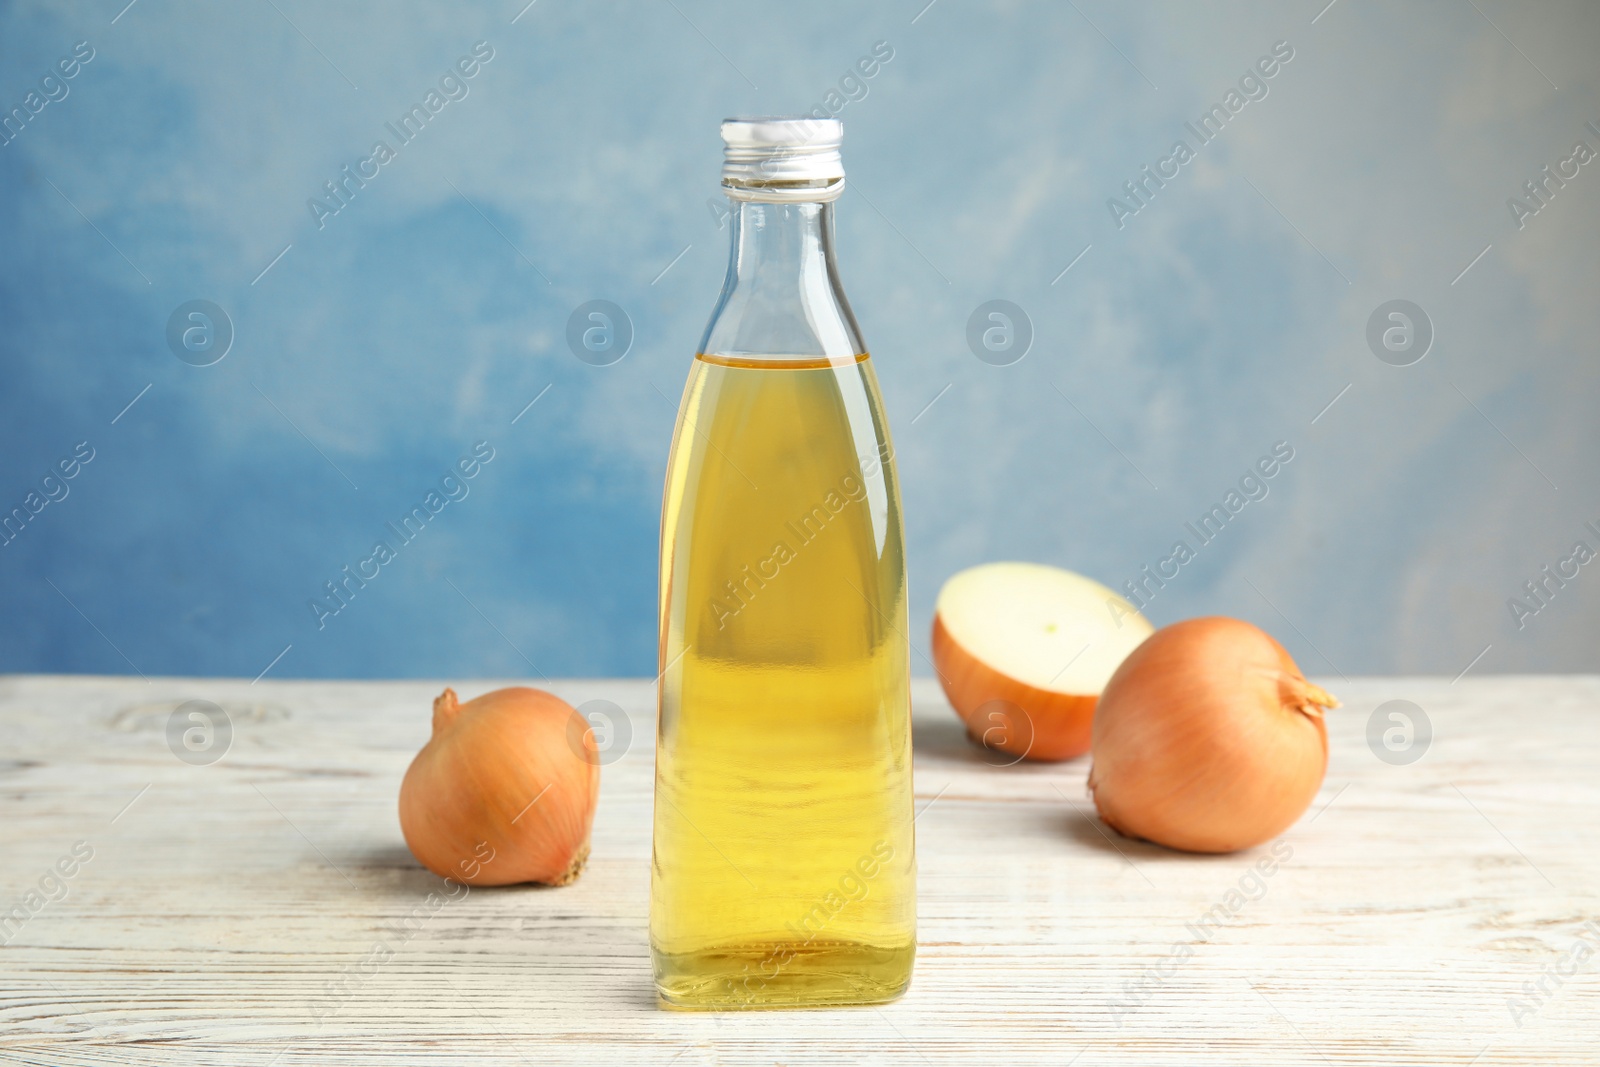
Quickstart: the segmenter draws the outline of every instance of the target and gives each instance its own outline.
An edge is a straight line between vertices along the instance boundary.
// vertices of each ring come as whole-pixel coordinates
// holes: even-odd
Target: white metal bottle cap
[[[843,122],[835,119],[761,117],[725,120],[721,125],[721,136],[725,144],[722,184],[733,199],[785,203],[834,200],[843,192],[844,174],[840,149],[843,135]]]

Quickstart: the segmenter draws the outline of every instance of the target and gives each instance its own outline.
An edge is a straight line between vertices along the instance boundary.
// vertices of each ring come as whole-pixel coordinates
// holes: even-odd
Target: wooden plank
[[[1372,1063],[1596,1063],[1600,1019],[1600,678],[1360,679],[1328,683],[1348,704],[1332,715],[1330,776],[1311,812],[1280,840],[1287,857],[1260,883],[1248,873],[1269,851],[1222,857],[1186,856],[1109,835],[1083,795],[1088,762],[1000,767],[968,743],[934,684],[916,684],[920,952],[911,994],[884,1009],[705,1014],[661,1010],[652,993],[646,932],[654,690],[641,681],[560,681],[551,688],[573,702],[606,698],[627,710],[634,738],[625,756],[605,767],[591,865],[573,887],[484,889],[429,910],[438,881],[410,860],[394,812],[400,775],[426,736],[434,683],[318,683],[18,676],[0,679],[0,907],[18,905],[76,845],[94,854],[0,948],[0,1060],[22,1064],[677,1063]],[[195,697],[224,705],[236,725],[230,751],[208,767],[180,762],[164,736],[170,708]],[[1383,763],[1366,746],[1368,714],[1395,697],[1422,705],[1435,728],[1427,754],[1406,767]],[[378,941],[394,955],[371,962]]]

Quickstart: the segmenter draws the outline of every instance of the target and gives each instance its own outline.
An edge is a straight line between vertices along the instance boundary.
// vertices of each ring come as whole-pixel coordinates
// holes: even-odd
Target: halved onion
[[[933,659],[947,697],[976,741],[1016,756],[1039,760],[1065,760],[1089,751],[1095,707],[1102,689],[1124,658],[1152,632],[1152,626],[1128,601],[1104,585],[1061,568],[1026,562],[995,562],[963,570],[946,581],[937,599],[932,638]]]

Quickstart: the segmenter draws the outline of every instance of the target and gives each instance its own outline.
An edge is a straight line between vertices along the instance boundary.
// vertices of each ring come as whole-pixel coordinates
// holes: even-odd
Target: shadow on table
[[[952,714],[947,719],[916,722],[913,732],[913,749],[916,756],[976,766],[984,765],[1003,768],[1015,762],[1015,757],[985,747],[971,738],[962,722]]]
[[[1060,801],[1062,827],[1067,837],[1086,847],[1138,863],[1158,863],[1182,860],[1228,859],[1226,855],[1214,857],[1169,849],[1146,841],[1124,837],[1104,823],[1095,812],[1093,800],[1087,794],[1083,784],[1091,763],[1088,755],[1059,762],[1022,761],[1008,754],[986,748],[970,737],[963,723],[952,714],[947,720],[918,721],[914,733],[914,752],[919,761],[930,761],[965,770],[984,771],[1038,781],[1039,777],[1051,781]]]
[[[1079,844],[1137,863],[1195,862],[1238,863],[1241,856],[1250,856],[1255,849],[1247,849],[1233,853],[1196,853],[1172,849],[1143,840],[1123,836],[1109,826],[1095,814],[1092,800],[1085,798],[1064,814],[1063,821],[1067,835]]]
[[[447,888],[442,878],[423,867],[403,843],[382,843],[359,848],[340,860],[340,866],[366,890],[384,896],[411,901],[425,896],[431,892],[444,892]]]
[[[364,885],[388,896],[411,900],[435,892],[450,896],[459,896],[459,889],[447,884],[444,879],[423,867],[404,844],[391,842],[358,849],[341,860],[340,867],[354,879],[359,874]],[[471,893],[548,892],[562,888],[532,883],[522,883],[505,886],[483,886],[467,883]]]

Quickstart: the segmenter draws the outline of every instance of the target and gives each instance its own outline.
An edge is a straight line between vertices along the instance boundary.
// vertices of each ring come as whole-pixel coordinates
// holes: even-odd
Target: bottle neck
[[[730,260],[722,294],[701,346],[703,353],[729,356],[787,358],[853,358],[865,350],[835,267],[832,202],[775,203],[733,200]]]

